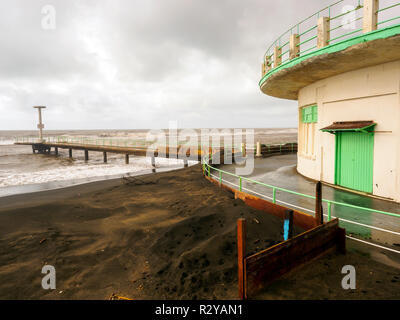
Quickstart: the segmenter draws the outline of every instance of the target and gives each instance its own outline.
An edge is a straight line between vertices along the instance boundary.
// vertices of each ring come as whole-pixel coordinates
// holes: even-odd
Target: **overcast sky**
[[[0,130],[35,129],[38,120],[33,105],[46,105],[44,120],[47,129],[118,129],[167,128],[169,121],[177,121],[179,127],[185,128],[196,127],[297,127],[296,102],[268,97],[259,91],[260,66],[264,52],[272,41],[294,24],[332,1],[324,0],[160,0],[84,0],[78,1],[0,0]],[[51,25],[48,14],[41,12],[45,5],[52,5],[56,10],[55,29],[42,28]]]

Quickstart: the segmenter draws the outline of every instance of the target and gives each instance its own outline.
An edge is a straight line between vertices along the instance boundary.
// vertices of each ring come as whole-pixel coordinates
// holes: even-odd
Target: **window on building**
[[[300,116],[299,133],[300,139],[299,150],[301,154],[308,156],[315,156],[315,138],[316,124],[318,121],[318,109],[317,105],[310,106],[304,107],[300,109]]]

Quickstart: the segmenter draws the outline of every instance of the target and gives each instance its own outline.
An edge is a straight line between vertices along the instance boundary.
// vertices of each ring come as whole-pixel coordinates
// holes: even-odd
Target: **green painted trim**
[[[260,80],[259,84],[260,88],[265,81],[272,75],[277,72],[294,66],[300,63],[305,60],[315,56],[332,53],[344,50],[351,46],[364,42],[372,41],[379,39],[383,39],[394,36],[400,34],[400,24],[377,30],[364,34],[332,44],[328,46],[321,48],[289,61],[271,70]]]
[[[368,132],[361,136],[355,132],[350,132],[341,132],[335,136],[336,143],[335,158],[335,184],[351,189],[373,194],[373,170],[374,148],[374,132]],[[362,143],[358,140],[360,137],[364,137]],[[352,157],[352,152],[354,153]]]
[[[316,105],[311,105],[313,106],[302,107],[301,110],[301,118],[303,123],[314,123],[318,122],[318,106]]]

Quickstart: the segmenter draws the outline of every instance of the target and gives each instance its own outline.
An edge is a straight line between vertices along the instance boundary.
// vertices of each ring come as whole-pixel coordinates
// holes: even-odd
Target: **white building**
[[[304,176],[330,184],[394,200],[400,202],[400,1],[364,0],[359,7],[357,1],[349,1],[355,3],[354,9],[343,10],[344,1],[324,9],[304,22],[294,27],[285,35],[276,41],[265,56],[260,87],[265,94],[286,99],[298,100],[299,129],[298,172]],[[314,27],[307,26],[303,28],[302,24],[314,21]],[[353,28],[346,28],[349,24]]]

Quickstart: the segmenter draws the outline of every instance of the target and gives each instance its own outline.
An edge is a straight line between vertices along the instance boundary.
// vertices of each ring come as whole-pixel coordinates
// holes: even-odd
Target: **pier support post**
[[[85,161],[86,163],[89,159],[89,153],[87,149],[85,149],[84,153],[85,151]]]
[[[55,147],[55,155],[57,156],[59,154],[58,149],[58,147]]]
[[[245,273],[244,262],[246,246],[246,220],[243,218],[241,218],[237,220],[237,239],[238,261],[238,279],[239,295],[239,299],[243,300],[244,299],[246,298],[245,291],[245,278],[244,271]]]
[[[69,158],[72,158],[73,154],[72,156],[72,148],[69,148]]]
[[[256,149],[256,157],[260,157],[262,156],[261,151],[261,143],[259,142],[257,142]]]
[[[316,194],[315,213],[315,218],[318,226],[319,225],[323,224],[323,216],[322,197],[322,185],[320,181],[318,181],[316,185]]]
[[[379,4],[379,0],[364,0],[363,25],[363,33],[367,33],[373,31],[377,29],[378,15]]]
[[[125,164],[129,164],[129,154],[125,154]]]
[[[107,152],[103,152],[103,162],[106,163],[107,163]]]
[[[328,17],[321,17],[318,19],[317,36],[317,47],[320,48],[324,47],[329,45],[330,37],[330,18]]]
[[[188,161],[189,160],[185,159],[182,161],[184,162],[184,166],[185,168],[188,167]]]
[[[155,161],[155,157],[153,157],[155,156],[151,157],[151,164],[154,168],[156,166]]]

